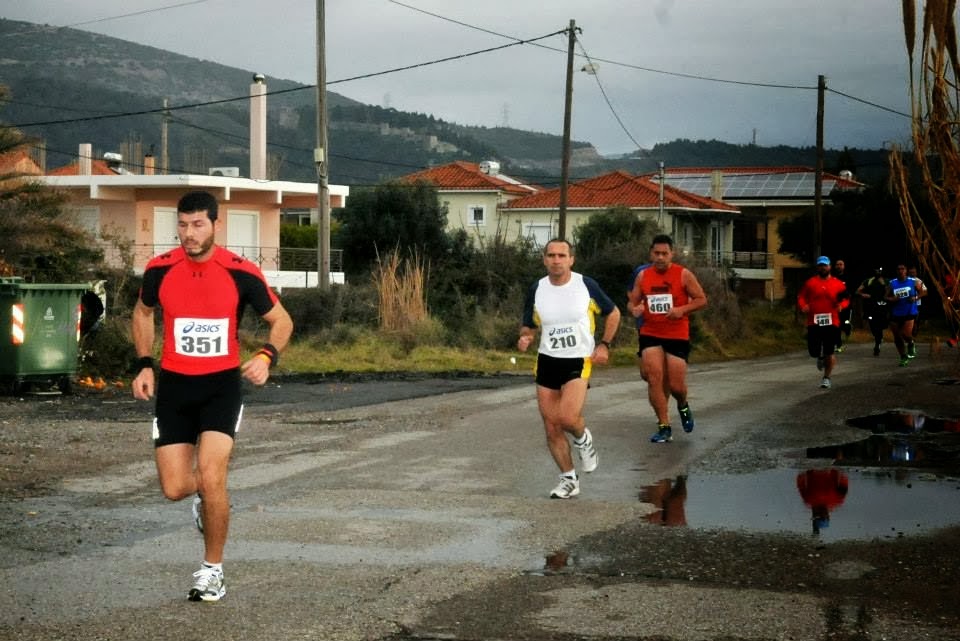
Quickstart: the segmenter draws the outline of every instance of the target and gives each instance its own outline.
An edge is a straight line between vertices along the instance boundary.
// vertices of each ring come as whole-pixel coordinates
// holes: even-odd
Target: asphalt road
[[[690,388],[697,429],[664,446],[648,443],[654,420],[635,369],[600,369],[592,383],[586,414],[600,454],[600,468],[583,478],[581,496],[565,502],[546,498],[557,476],[544,444],[531,381],[524,377],[354,381],[286,380],[250,393],[230,478],[233,517],[225,567],[228,594],[220,603],[190,603],[184,598],[203,550],[186,502],[169,504],[158,494],[148,438],[149,408],[126,399],[0,403],[0,427],[29,442],[31,426],[53,425],[78,458],[96,450],[112,453],[92,469],[69,467],[40,491],[0,501],[0,639],[330,639],[528,639],[726,639],[960,639],[956,570],[960,565],[960,528],[868,541],[822,542],[805,531],[775,533],[660,526],[647,521],[658,508],[640,499],[643,489],[664,479],[797,467],[798,451],[864,438],[846,419],[904,406],[941,416],[960,416],[955,380],[960,364],[952,353],[923,353],[907,368],[897,368],[892,356],[874,360],[868,346],[854,345],[843,355],[830,392],[818,389],[819,375],[807,355],[691,367]],[[954,463],[927,472],[956,479]]]

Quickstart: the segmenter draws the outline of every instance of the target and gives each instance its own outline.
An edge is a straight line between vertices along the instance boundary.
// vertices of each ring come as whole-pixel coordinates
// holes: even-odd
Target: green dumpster
[[[81,311],[81,297],[90,287],[90,283],[74,284],[40,284],[24,283],[21,277],[0,277],[0,380],[12,385],[16,394],[33,385],[45,384],[58,386],[61,392],[68,393],[78,366]]]

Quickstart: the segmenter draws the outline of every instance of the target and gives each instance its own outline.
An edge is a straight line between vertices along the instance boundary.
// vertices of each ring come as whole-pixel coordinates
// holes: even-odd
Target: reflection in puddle
[[[892,438],[880,435],[874,435],[866,439],[841,445],[810,448],[806,451],[808,459],[824,459],[837,464],[848,465],[896,467],[900,466],[923,467],[934,467],[956,460],[956,453],[947,451],[935,444],[919,442],[904,438]]]
[[[875,434],[882,434],[890,432],[909,434],[917,432],[937,433],[942,432],[960,433],[960,420],[952,418],[944,418],[929,416],[920,411],[899,409],[900,410],[891,410],[880,414],[854,418],[847,421],[848,425],[869,430]]]
[[[849,480],[846,474],[836,469],[811,469],[800,473],[796,478],[797,488],[803,501],[811,510],[811,517],[813,533],[818,534],[830,524],[830,513],[844,503],[849,489]]]
[[[821,541],[866,540],[923,534],[934,529],[960,524],[960,479],[942,478],[916,470],[848,469],[840,471],[829,468],[804,470],[779,469],[739,475],[728,474],[688,475],[683,484],[685,498],[680,505],[684,523],[693,528],[742,530],[751,532],[813,534]],[[662,488],[676,488],[676,481],[668,480],[642,489],[641,500],[653,503],[662,510],[651,515],[653,522],[666,524],[667,515],[662,513],[663,507],[676,509],[676,503],[648,501],[645,497],[663,497],[671,495]]]
[[[659,508],[659,510],[648,514],[646,518],[648,522],[667,526],[681,526],[686,525],[686,519],[684,506],[687,494],[686,485],[686,476],[678,476],[675,480],[667,479],[660,480],[656,484],[642,488],[640,494],[640,501],[650,503]]]
[[[871,436],[851,443],[806,449],[808,459],[825,459],[837,464],[849,466],[877,466],[951,469],[960,457],[960,444],[955,435],[960,433],[960,420],[928,416],[918,410],[890,410],[880,414],[854,418],[847,421],[849,425],[871,431]]]
[[[525,574],[537,576],[548,576],[563,573],[576,565],[576,561],[566,550],[557,550],[539,558],[543,559],[542,566],[536,561],[532,569],[525,571]]]
[[[546,556],[545,559],[544,570],[547,572],[559,572],[566,568],[571,562],[569,555],[566,551],[558,550]]]

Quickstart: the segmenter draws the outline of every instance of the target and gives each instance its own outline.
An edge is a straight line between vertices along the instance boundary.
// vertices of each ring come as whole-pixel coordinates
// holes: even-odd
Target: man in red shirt
[[[242,378],[262,386],[292,333],[293,322],[255,264],[215,244],[215,235],[220,227],[217,200],[206,191],[187,192],[178,203],[177,220],[178,248],[150,260],[145,269],[141,291],[133,312],[132,337],[138,358],[132,390],[136,399],[149,400],[157,391],[153,434],[155,457],[162,493],[173,502],[195,495],[194,519],[204,538],[204,560],[187,597],[193,601],[217,601],[225,595],[222,564],[230,511],[227,489],[227,469],[242,414]],[[251,358],[241,365],[238,326],[241,314],[248,304],[269,326],[268,342]],[[162,309],[163,330],[159,377],[155,379],[152,356],[155,342],[154,309]]]
[[[707,298],[701,285],[693,273],[684,267],[673,263],[673,241],[668,235],[657,235],[653,240],[650,251],[650,266],[639,272],[628,296],[628,310],[636,317],[643,316],[643,323],[639,330],[639,355],[648,385],[648,399],[657,416],[658,428],[650,440],[655,443],[665,443],[673,440],[669,416],[669,396],[675,397],[684,432],[693,432],[694,421],[687,399],[686,370],[690,350],[689,331],[689,314],[706,306]]]
[[[798,304],[800,311],[806,315],[807,337],[808,351],[811,357],[816,358],[818,370],[823,370],[823,376],[820,387],[826,389],[831,388],[831,375],[836,363],[835,349],[840,337],[840,321],[839,312],[849,306],[849,300],[845,284],[830,274],[830,258],[821,255],[817,260],[817,274],[806,281],[798,295]]]

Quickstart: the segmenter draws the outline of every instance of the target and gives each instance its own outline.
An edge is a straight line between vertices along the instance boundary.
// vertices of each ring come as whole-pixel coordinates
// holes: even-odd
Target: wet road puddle
[[[940,528],[960,523],[960,479],[939,477],[923,471],[856,468],[819,467],[807,469],[778,469],[740,475],[694,475],[665,480],[644,490],[642,499],[662,509],[647,516],[650,523],[708,529],[744,530],[754,533],[782,533],[815,536],[824,541],[885,539],[921,534]]]
[[[846,423],[852,426],[868,430],[875,434],[898,433],[896,434],[937,433],[960,433],[960,419],[939,417],[928,415],[920,411],[904,409],[886,411],[882,413],[849,419]]]
[[[850,419],[847,423],[870,432],[864,439],[836,446],[809,448],[797,457],[800,465],[792,469],[766,470],[749,474],[695,474],[662,480],[641,490],[639,499],[660,509],[646,517],[649,522],[666,526],[741,530],[757,533],[790,533],[812,535],[823,541],[883,539],[923,534],[939,528],[960,524],[960,477],[941,473],[940,468],[955,469],[960,455],[960,421],[929,416],[911,410],[894,410],[880,414]]]

